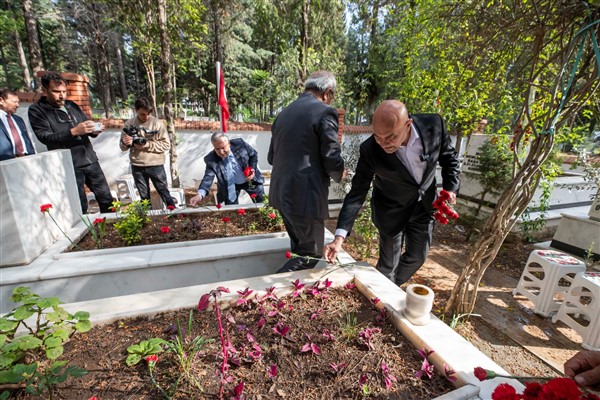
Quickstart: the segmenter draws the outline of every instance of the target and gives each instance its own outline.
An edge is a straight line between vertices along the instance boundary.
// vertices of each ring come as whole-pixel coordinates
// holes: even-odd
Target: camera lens
[[[134,139],[134,141],[136,144],[145,145],[147,142],[148,141],[144,138],[138,138]]]

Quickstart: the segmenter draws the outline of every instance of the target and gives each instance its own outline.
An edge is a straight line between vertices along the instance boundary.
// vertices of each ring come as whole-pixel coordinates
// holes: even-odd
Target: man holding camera
[[[67,82],[57,73],[52,72],[44,74],[41,79],[44,95],[38,102],[31,105],[28,111],[29,119],[32,129],[40,142],[47,146],[48,150],[63,149],[69,149],[71,153],[81,206],[83,214],[87,213],[88,205],[84,184],[93,192],[99,205],[100,213],[110,212],[113,200],[109,187],[89,138],[98,136],[104,129],[103,125],[89,120],[76,103],[67,100]]]
[[[121,151],[129,151],[132,172],[136,187],[142,200],[150,200],[149,180],[151,180],[158,193],[169,209],[175,209],[175,200],[169,194],[166,172],[164,168],[165,158],[165,152],[170,149],[170,140],[166,128],[159,119],[151,115],[153,107],[147,98],[138,98],[133,105],[137,116],[125,122],[120,142]]]

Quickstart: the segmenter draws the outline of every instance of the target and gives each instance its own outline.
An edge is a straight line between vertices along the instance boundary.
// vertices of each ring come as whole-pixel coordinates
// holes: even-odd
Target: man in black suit
[[[264,179],[258,167],[258,152],[242,139],[229,139],[223,132],[216,132],[210,137],[214,150],[205,156],[206,169],[205,174],[199,186],[197,195],[190,199],[190,204],[195,207],[209,192],[215,177],[217,178],[217,203],[237,204],[239,194],[242,189],[252,196],[255,202],[262,202],[264,197]],[[247,170],[248,166],[253,170]]]
[[[15,114],[19,106],[19,100],[17,95],[14,91],[5,88],[0,90],[0,127],[2,131],[0,135],[0,161],[35,154],[34,148],[23,119]]]
[[[380,232],[380,252],[377,269],[398,285],[406,282],[424,263],[430,247],[433,228],[433,203],[437,195],[435,173],[437,163],[442,167],[442,187],[450,193],[450,203],[455,203],[459,184],[460,164],[440,114],[421,114],[409,115],[404,104],[395,100],[386,100],[376,109],[373,119],[373,135],[361,144],[359,158],[351,189],[345,199],[339,217],[334,241],[326,245],[325,258],[330,262],[334,262],[346,236],[351,229],[373,182],[373,190],[371,202],[373,222]],[[403,242],[406,249],[402,253]]]
[[[327,71],[319,71],[312,74],[305,82],[305,92],[283,110],[278,116],[272,126],[272,136],[267,161],[273,166],[269,196],[269,203],[281,213],[288,234],[290,238],[292,252],[301,256],[322,257],[324,242],[324,219],[329,217],[327,200],[331,177],[338,183],[344,174],[344,164],[341,154],[341,147],[337,140],[338,130],[338,114],[335,108],[330,106],[334,98],[336,83],[334,75]],[[319,260],[298,257],[290,259],[278,272],[286,272],[313,268]]]

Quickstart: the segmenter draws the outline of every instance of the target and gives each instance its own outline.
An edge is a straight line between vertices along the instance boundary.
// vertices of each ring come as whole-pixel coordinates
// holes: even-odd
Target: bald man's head
[[[395,100],[386,100],[379,105],[375,111],[373,117],[373,137],[386,153],[395,153],[402,145],[406,145],[410,137],[411,131],[412,120],[408,115],[406,107],[402,102]]]

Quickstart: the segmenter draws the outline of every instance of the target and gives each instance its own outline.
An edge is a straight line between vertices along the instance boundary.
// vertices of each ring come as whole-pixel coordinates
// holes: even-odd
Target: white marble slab
[[[0,161],[0,267],[28,264],[63,235],[47,213],[40,212],[40,205],[49,203],[53,205],[50,212],[62,230],[68,230],[80,219],[81,210],[71,156],[69,150],[57,150],[9,160]]]

